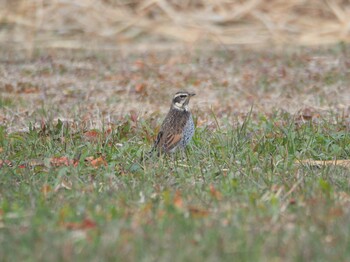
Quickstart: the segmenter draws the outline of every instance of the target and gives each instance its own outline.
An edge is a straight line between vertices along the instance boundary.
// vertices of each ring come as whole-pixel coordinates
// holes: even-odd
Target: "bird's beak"
[[[188,94],[191,96],[189,97],[195,96],[197,94],[193,93]]]

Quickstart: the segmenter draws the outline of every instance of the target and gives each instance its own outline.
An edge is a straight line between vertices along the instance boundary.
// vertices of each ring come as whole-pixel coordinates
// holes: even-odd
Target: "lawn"
[[[0,261],[262,261],[348,261],[350,256],[350,172],[347,166],[305,164],[304,160],[350,160],[350,103],[349,46],[340,44],[331,47],[264,50],[240,48],[215,48],[210,50],[202,48],[140,51],[116,51],[38,50],[30,59],[22,52],[1,49],[0,78]],[[150,148],[175,92],[184,89],[197,93],[190,103],[196,124],[196,133],[185,155],[143,158]]]

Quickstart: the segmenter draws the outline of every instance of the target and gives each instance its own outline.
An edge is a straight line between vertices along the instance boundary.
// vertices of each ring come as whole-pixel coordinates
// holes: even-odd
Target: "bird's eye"
[[[180,95],[180,98],[186,98],[188,96],[184,95]]]

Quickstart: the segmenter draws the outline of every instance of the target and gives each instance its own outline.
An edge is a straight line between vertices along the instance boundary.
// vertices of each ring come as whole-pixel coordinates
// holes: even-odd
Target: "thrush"
[[[193,137],[195,130],[195,128],[193,120],[192,115],[189,109],[189,102],[191,97],[195,95],[194,93],[190,93],[185,91],[181,91],[176,93],[173,98],[171,104],[170,109],[163,122],[152,149],[151,152],[158,151],[158,154],[165,154],[175,152],[178,148],[183,150]]]

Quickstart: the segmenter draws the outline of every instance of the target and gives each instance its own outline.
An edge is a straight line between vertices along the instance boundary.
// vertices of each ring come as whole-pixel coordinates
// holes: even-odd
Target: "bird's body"
[[[170,109],[162,124],[153,147],[152,151],[157,150],[159,154],[167,153],[171,153],[179,149],[183,150],[190,141],[194,134],[195,128],[193,120],[192,115],[188,107],[189,99],[196,94],[185,92],[179,92],[174,95]]]

